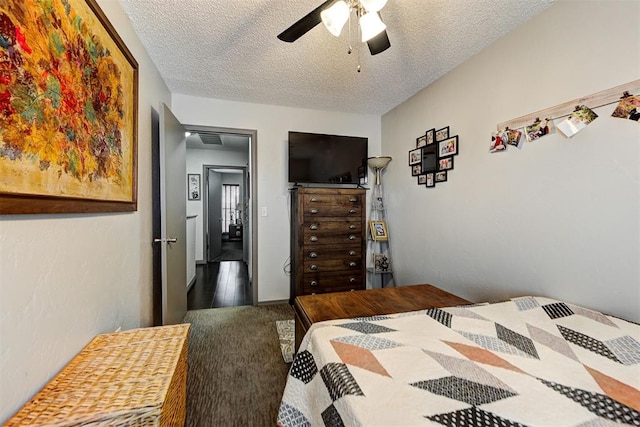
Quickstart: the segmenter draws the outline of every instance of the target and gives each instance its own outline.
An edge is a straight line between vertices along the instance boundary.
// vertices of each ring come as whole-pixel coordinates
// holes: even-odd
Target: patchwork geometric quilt
[[[610,426],[624,424],[640,426],[640,325],[609,316],[565,302],[541,297],[523,297],[500,303],[435,309],[373,317],[336,320],[314,324],[305,337],[291,367],[278,415],[278,425],[283,426],[400,426],[436,425],[457,426]]]

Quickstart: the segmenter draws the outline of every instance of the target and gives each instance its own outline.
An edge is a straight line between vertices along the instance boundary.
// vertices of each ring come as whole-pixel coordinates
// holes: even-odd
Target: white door
[[[208,261],[219,261],[222,253],[222,181],[221,174],[209,169],[208,178],[208,208],[209,230],[209,256]]]
[[[154,236],[156,241],[162,248],[162,325],[182,323],[187,310],[186,265],[186,152],[185,129],[165,104],[161,104],[160,109],[160,199],[161,221],[161,236]]]

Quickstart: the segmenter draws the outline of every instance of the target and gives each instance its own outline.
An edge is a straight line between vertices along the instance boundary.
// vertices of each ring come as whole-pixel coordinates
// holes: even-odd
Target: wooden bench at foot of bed
[[[418,285],[389,288],[330,293],[299,296],[295,298],[293,306],[295,313],[295,347],[297,351],[304,336],[313,323],[329,320],[358,317],[364,317],[421,310],[433,308],[471,304],[471,302],[431,285]]]

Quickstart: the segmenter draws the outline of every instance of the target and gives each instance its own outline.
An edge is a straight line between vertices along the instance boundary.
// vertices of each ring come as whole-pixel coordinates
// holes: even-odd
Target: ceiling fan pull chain
[[[348,49],[347,53],[350,55],[351,54],[353,50],[351,40],[352,42],[352,33],[351,20],[352,14],[351,10],[349,14],[348,25],[348,35],[349,40],[348,38],[349,45],[348,43]]]
[[[360,57],[360,44],[362,43],[358,43],[356,48],[357,50],[357,72],[359,73],[361,72]],[[360,25],[357,25],[357,40],[361,40],[361,30]],[[361,17],[361,12],[360,8],[356,8],[356,12],[358,19]]]

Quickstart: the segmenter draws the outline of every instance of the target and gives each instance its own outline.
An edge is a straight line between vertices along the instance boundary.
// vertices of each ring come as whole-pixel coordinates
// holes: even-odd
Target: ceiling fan
[[[277,36],[280,40],[292,43],[322,22],[333,35],[339,36],[344,25],[353,15],[357,18],[362,41],[367,43],[371,54],[376,55],[390,48],[390,42],[386,30],[386,26],[380,18],[379,12],[388,0],[327,0]]]

